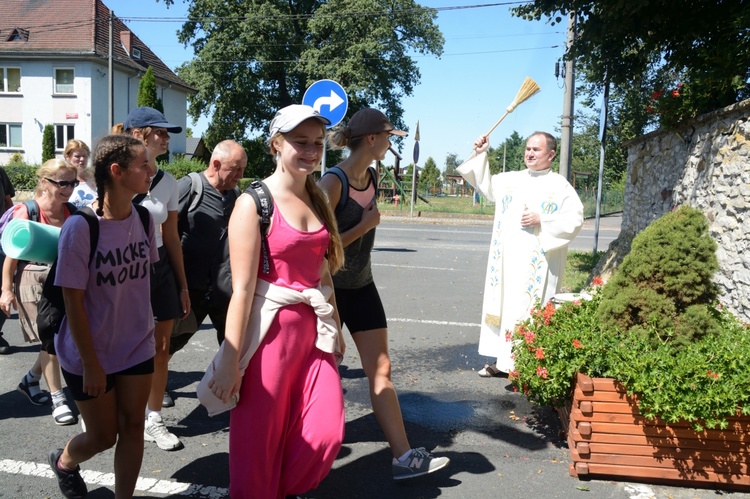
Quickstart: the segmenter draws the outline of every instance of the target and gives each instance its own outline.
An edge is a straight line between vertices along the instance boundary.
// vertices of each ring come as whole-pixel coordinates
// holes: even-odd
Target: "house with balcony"
[[[6,164],[14,154],[20,154],[26,163],[39,164],[42,156],[42,136],[45,125],[54,125],[56,150],[61,154],[69,138],[77,138],[92,146],[97,138],[110,132],[110,108],[113,123],[123,122],[130,111],[136,107],[139,81],[150,66],[156,78],[158,97],[162,100],[165,114],[170,122],[183,126],[183,133],[171,136],[170,153],[186,153],[185,137],[187,97],[196,91],[177,75],[118,18],[110,15],[110,9],[100,0],[1,0],[0,5],[0,165]]]

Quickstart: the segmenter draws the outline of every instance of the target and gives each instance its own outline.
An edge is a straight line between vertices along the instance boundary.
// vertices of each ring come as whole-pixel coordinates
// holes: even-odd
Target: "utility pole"
[[[570,181],[571,175],[570,169],[573,131],[573,123],[575,88],[574,61],[570,57],[565,62],[565,88],[561,129],[560,160],[560,174],[565,177]],[[576,14],[572,10],[569,14],[567,47],[566,54],[567,56],[570,52],[571,47],[575,39]]]
[[[110,9],[109,14],[108,60],[108,132],[109,134],[114,124],[114,85],[113,62],[113,37],[114,13]]]

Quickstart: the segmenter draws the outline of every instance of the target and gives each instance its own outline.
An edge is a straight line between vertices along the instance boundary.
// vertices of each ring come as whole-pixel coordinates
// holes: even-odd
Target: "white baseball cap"
[[[278,133],[286,133],[292,130],[305,120],[313,118],[319,120],[322,124],[327,125],[331,124],[330,120],[318,113],[313,107],[305,105],[295,104],[283,108],[278,111],[271,122],[269,129],[270,137],[272,137]]]

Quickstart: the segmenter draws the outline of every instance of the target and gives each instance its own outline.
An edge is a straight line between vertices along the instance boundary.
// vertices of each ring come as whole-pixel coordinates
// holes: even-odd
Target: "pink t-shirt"
[[[99,239],[93,260],[89,266],[90,241],[88,224],[82,216],[73,216],[63,225],[58,245],[58,265],[55,284],[63,287],[86,290],[84,304],[97,357],[106,374],[116,373],[152,358],[155,352],[153,315],[150,302],[150,263],[158,261],[158,250],[155,242],[153,221],[147,234],[134,208],[129,217],[121,221],[99,218]],[[61,366],[67,371],[79,375],[83,374],[82,363],[65,316],[55,340],[55,346]]]

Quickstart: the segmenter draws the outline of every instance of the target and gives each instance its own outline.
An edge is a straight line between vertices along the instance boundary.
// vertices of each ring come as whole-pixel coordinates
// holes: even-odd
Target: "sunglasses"
[[[44,178],[48,181],[60,188],[72,187],[74,188],[79,185],[80,182],[77,180],[68,181],[62,180],[64,181],[59,181],[49,178]]]

